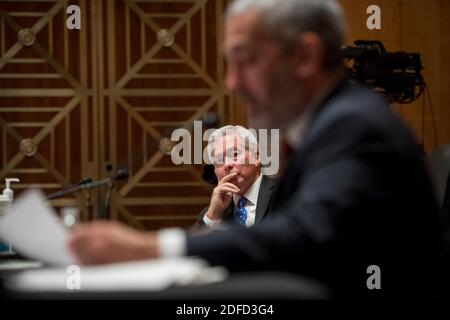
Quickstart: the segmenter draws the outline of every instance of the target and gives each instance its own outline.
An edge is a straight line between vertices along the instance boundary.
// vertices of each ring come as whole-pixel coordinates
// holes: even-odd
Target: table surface
[[[259,272],[234,274],[225,281],[203,285],[174,286],[161,291],[113,292],[85,292],[81,291],[53,292],[21,292],[9,291],[1,286],[1,280],[18,272],[42,267],[42,263],[28,260],[16,255],[12,255],[8,257],[0,257],[0,288],[7,299],[86,299],[166,299],[173,300],[190,298],[189,299],[259,299],[325,299],[329,297],[329,293],[326,287],[310,279],[291,274],[279,272]]]

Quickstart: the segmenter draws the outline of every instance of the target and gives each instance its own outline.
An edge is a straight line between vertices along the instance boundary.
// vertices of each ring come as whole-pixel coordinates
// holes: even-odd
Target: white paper
[[[66,268],[51,268],[25,271],[5,280],[5,286],[13,291],[44,292],[78,292],[139,291],[156,291],[165,289],[172,285],[193,285],[210,283],[224,280],[227,276],[227,271],[222,267],[209,267],[206,262],[197,258],[175,257],[156,260],[147,260],[98,266],[81,267],[73,266]]]
[[[35,190],[28,190],[20,197],[14,201],[12,209],[6,214],[0,218],[0,238],[11,244],[14,250],[24,256],[53,265],[64,266],[74,263],[74,259],[70,254],[66,246],[68,236],[68,232],[64,227],[58,218],[55,211],[49,206],[42,192]]]

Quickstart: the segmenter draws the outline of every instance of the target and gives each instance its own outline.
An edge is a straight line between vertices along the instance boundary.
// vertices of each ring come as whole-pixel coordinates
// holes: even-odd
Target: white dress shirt
[[[304,109],[304,112],[299,116],[290,124],[286,130],[285,137],[289,145],[293,148],[295,148],[301,145],[303,141],[305,131],[310,123],[313,112],[323,101],[340,82],[344,77],[343,73],[338,73],[320,90],[308,104]]]
[[[256,212],[257,202],[259,192],[262,179],[262,174],[256,180],[249,188],[243,196],[247,199],[246,203],[244,207],[247,213],[246,223],[246,227],[250,227],[254,225]],[[221,226],[222,219],[217,220],[213,220],[206,216],[206,213],[203,218],[204,223],[208,226],[213,228],[217,228]],[[233,194],[233,202],[236,207],[239,200],[241,196]]]

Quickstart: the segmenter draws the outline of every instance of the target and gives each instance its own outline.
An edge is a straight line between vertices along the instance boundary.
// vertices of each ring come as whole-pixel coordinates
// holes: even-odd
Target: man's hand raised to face
[[[78,263],[85,265],[111,263],[154,258],[158,256],[157,247],[157,238],[155,233],[137,231],[117,222],[98,221],[88,224],[82,224],[77,226],[73,229],[69,239],[69,249],[75,257]]]
[[[231,173],[222,178],[222,179],[218,184],[216,188],[214,188],[209,208],[206,214],[207,217],[212,220],[221,220],[223,215],[224,210],[227,208],[232,200],[232,194],[240,192],[240,189],[229,181],[235,177],[238,173]]]

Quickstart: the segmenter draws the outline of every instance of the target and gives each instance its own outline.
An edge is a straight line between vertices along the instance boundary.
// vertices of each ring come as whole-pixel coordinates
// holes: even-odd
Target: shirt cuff
[[[203,218],[203,222],[206,223],[204,224],[212,228],[217,228],[221,226],[222,220],[213,220],[211,219],[205,214]]]
[[[169,228],[158,231],[157,235],[158,239],[158,250],[160,257],[177,257],[186,255],[187,251],[187,246],[186,235],[185,231],[179,228]]]

